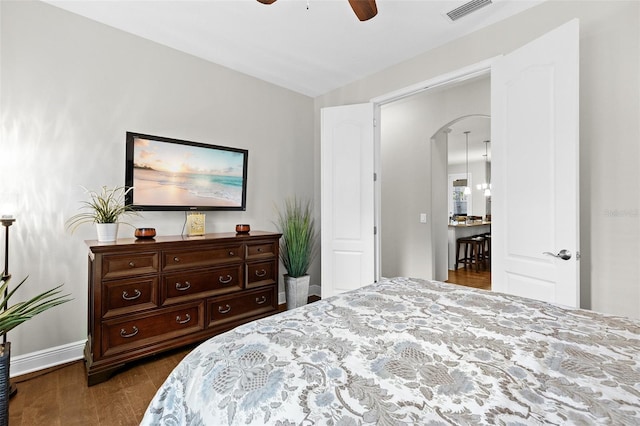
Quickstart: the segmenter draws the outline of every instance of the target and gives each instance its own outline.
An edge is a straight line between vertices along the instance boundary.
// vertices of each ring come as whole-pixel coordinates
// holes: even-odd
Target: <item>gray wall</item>
[[[640,261],[640,223],[638,219],[640,208],[640,192],[636,191],[640,176],[640,123],[637,119],[640,115],[640,1],[579,1],[551,0],[520,14],[334,91],[315,99],[316,117],[322,107],[362,102],[496,56],[507,53],[574,18],[580,18],[580,160],[581,166],[580,215],[582,307],[640,318]],[[316,118],[315,155],[319,158],[320,131]],[[319,194],[319,160],[316,160],[316,194]]]
[[[18,193],[19,209],[16,222],[11,231],[11,272],[17,279],[29,275],[29,283],[18,297],[23,298],[63,282],[75,300],[23,324],[11,333],[12,355],[19,355],[80,341],[86,338],[87,286],[87,250],[83,240],[96,238],[95,229],[87,225],[71,235],[63,229],[65,220],[76,212],[84,196],[80,185],[92,188],[124,184],[124,153],[125,131],[132,131],[248,149],[249,159],[247,212],[207,212],[206,232],[233,232],[235,223],[250,223],[253,229],[274,230],[274,205],[290,195],[313,197],[313,103],[312,99],[97,23],[40,2],[2,2],[1,7],[1,43],[2,173],[0,192]],[[182,231],[184,212],[149,212],[131,220],[132,225],[156,227],[159,235],[179,235]],[[121,227],[119,237],[133,237],[133,228]],[[318,276],[313,276],[311,284],[318,284]]]

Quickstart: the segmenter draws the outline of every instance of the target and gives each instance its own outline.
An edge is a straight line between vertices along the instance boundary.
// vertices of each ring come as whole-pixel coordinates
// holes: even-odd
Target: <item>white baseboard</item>
[[[320,285],[313,285],[313,284],[309,286],[309,293],[310,297],[311,295],[320,297],[321,293],[321,289]],[[286,294],[284,291],[280,292],[279,291],[278,299],[278,303],[281,304],[285,304],[286,302]]]
[[[86,340],[81,341],[39,351],[17,356],[11,356],[10,365],[10,377],[14,377],[30,373],[83,359],[84,355],[84,348]]]
[[[321,295],[321,286],[319,285],[310,285],[309,291],[309,295],[312,295],[320,297]]]

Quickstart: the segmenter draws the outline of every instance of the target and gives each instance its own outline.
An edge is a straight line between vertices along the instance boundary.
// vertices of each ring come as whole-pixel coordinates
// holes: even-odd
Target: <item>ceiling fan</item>
[[[348,0],[351,7],[354,12],[360,21],[366,21],[376,16],[377,12],[377,8],[375,0]],[[272,4],[277,0],[257,0],[263,4]]]

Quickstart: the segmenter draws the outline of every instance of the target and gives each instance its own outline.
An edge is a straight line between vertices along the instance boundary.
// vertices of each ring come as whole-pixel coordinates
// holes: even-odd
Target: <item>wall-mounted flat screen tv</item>
[[[248,154],[247,150],[129,132],[126,133],[126,161],[125,186],[134,188],[127,195],[126,204],[137,210],[154,210],[158,211],[173,210],[195,211],[200,210],[246,210],[246,201]]]

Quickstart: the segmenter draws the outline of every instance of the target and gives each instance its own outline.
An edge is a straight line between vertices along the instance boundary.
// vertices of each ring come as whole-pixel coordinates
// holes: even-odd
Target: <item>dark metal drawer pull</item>
[[[255,300],[258,305],[266,303],[267,299],[266,296],[263,295],[263,296],[259,298],[257,296]]]
[[[180,316],[176,316],[176,322],[179,324],[184,324],[188,323],[191,319],[191,316],[188,314],[186,314],[184,320],[182,320]]]
[[[224,280],[222,276],[219,276],[219,282],[223,284],[227,284],[231,282],[234,279],[229,275],[228,274]]]
[[[191,286],[190,282],[186,281],[184,287],[180,282],[176,282],[175,286],[176,290],[180,291],[184,291],[188,290]]]
[[[125,289],[122,294],[122,298],[125,300],[130,301],[134,300],[140,297],[142,293],[137,289],[135,289],[134,292],[135,293],[133,296],[129,296],[127,291]]]
[[[136,266],[135,263],[136,262],[130,261],[128,265],[132,268],[134,268]]]
[[[228,313],[231,309],[231,306],[227,304],[225,309],[221,306],[218,306],[218,309],[219,313],[224,314]]]
[[[259,270],[261,271],[256,270],[255,273],[256,276],[259,277],[264,277],[266,275],[267,271],[264,269]]]
[[[127,334],[126,330],[125,329],[121,329],[120,333],[121,337],[126,338],[130,338],[135,336],[138,334],[139,330],[136,326],[133,326],[132,329],[133,330],[132,333]]]

